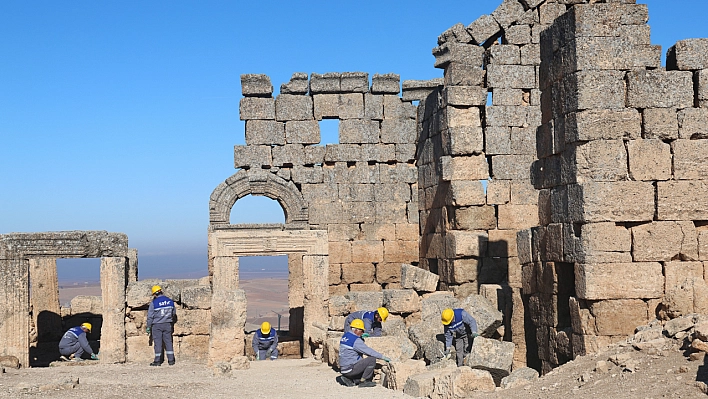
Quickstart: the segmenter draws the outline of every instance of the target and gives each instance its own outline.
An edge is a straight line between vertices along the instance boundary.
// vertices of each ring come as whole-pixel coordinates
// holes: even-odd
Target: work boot
[[[67,356],[61,355],[60,358],[61,361],[69,361],[69,358],[65,357]]]
[[[349,378],[342,375],[340,378],[342,383],[346,386],[349,387],[354,387],[356,384],[350,379]]]
[[[168,361],[168,365],[172,366],[175,365],[175,361],[174,360],[172,361]]]
[[[161,363],[159,362],[153,361],[155,362],[150,363],[150,366],[161,366]]]
[[[359,384],[359,386],[360,388],[365,387],[374,387],[378,385],[375,382],[371,381],[364,381]]]

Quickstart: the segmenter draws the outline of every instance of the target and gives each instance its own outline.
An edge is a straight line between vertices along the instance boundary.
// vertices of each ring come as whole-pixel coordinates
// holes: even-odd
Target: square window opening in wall
[[[339,119],[324,119],[319,121],[320,137],[320,145],[335,144],[339,144]]]

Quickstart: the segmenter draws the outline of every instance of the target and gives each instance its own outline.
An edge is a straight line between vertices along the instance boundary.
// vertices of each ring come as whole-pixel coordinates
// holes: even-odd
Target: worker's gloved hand
[[[367,338],[371,335],[368,333],[363,333],[361,337],[363,338]]]
[[[147,327],[146,330],[147,334],[151,334],[151,327]]]
[[[272,353],[272,350],[270,349],[266,351],[266,358],[270,357]]]
[[[473,333],[471,334],[473,339],[479,336],[479,334],[477,333]]]
[[[90,357],[91,357],[92,360],[99,360],[99,357],[95,354],[92,353]]]
[[[381,359],[388,363],[391,362],[391,359],[387,357],[384,357]]]

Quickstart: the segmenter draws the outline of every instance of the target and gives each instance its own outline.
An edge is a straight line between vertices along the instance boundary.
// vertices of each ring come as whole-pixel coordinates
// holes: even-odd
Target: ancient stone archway
[[[237,200],[247,195],[261,195],[278,201],[284,211],[286,224],[302,224],[306,229],[308,218],[308,212],[306,203],[292,181],[287,181],[270,172],[265,172],[246,170],[241,170],[227,179],[214,190],[210,198],[209,206],[211,226],[229,224],[230,211]]]

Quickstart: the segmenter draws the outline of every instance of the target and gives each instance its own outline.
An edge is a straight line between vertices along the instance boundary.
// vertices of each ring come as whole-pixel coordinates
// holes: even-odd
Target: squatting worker
[[[254,335],[252,342],[253,349],[256,356],[256,360],[264,360],[269,357],[271,361],[278,358],[278,352],[277,348],[278,342],[278,335],[276,330],[272,328],[269,322],[263,322]]]
[[[88,332],[90,333],[92,329],[92,325],[89,323],[84,323],[79,326],[71,328],[65,332],[59,344],[59,349],[62,360],[83,361],[82,357],[85,353],[90,355],[91,360],[98,360],[98,356],[94,353],[88,342],[86,334]]]
[[[387,362],[391,360],[366,345],[361,337],[364,333],[364,321],[360,319],[355,319],[350,323],[351,331],[345,332],[340,341],[339,360],[340,370],[342,374],[341,380],[344,385],[351,387],[355,385],[359,381],[359,387],[373,387],[377,385],[372,381],[376,362],[376,359],[381,359]],[[363,354],[368,356],[363,358]]]
[[[160,286],[156,285],[152,287],[153,300],[149,304],[147,319],[147,333],[152,335],[154,343],[155,359],[149,366],[159,366],[163,363],[162,355],[163,345],[170,366],[175,364],[172,333],[173,331],[173,324],[176,320],[176,309],[174,303],[171,299],[164,295]]]
[[[478,329],[476,320],[463,309],[448,309],[442,310],[441,319],[444,326],[445,346],[445,356],[450,356],[450,349],[454,341],[456,352],[456,360],[458,366],[463,366],[464,358],[469,352],[469,346],[468,333],[474,338],[478,335],[477,331]]]
[[[345,320],[344,325],[344,332],[351,332],[350,324],[356,319],[359,319],[363,321],[365,327],[364,330],[363,338],[366,338],[370,336],[374,337],[378,337],[382,335],[382,327],[381,323],[386,321],[389,314],[388,310],[384,307],[381,307],[374,311],[359,311],[349,314]]]

